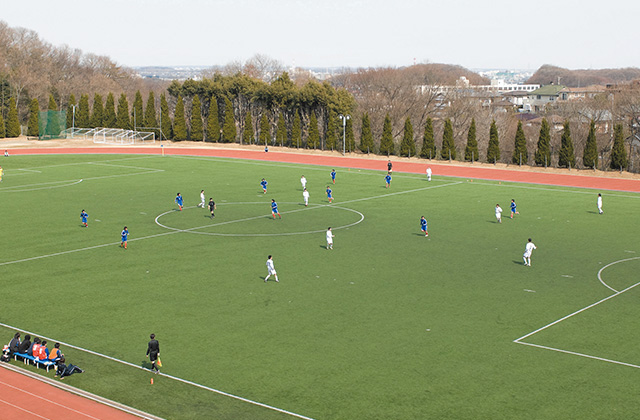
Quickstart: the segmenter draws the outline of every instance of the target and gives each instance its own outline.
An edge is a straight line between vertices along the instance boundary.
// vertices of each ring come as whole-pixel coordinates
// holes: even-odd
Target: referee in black
[[[155,338],[155,334],[152,333],[150,336],[150,340],[148,344],[148,348],[146,354],[146,356],[150,359],[151,363],[151,370],[155,371],[155,373],[159,373],[159,370],[156,364],[156,362],[160,354],[159,346],[159,342]]]

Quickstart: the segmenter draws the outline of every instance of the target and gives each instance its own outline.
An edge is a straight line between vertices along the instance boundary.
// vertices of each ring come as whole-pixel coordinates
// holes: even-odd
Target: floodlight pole
[[[350,115],[344,115],[340,114],[339,117],[342,121],[343,125],[343,156],[347,155],[346,154],[346,122],[349,118],[350,120]]]

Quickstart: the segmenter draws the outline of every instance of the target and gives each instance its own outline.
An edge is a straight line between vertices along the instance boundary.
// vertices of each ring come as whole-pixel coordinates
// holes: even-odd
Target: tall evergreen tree
[[[51,94],[49,95],[48,110],[50,110],[54,111],[58,110],[58,108],[55,100],[53,95]]]
[[[21,135],[21,130],[15,98],[11,97],[9,100],[9,108],[7,116],[6,129],[6,137],[11,138],[17,137]]]
[[[597,143],[595,121],[592,119],[590,123],[590,127],[584,150],[583,157],[583,165],[588,168],[596,168],[598,164],[598,160]]]
[[[287,129],[285,120],[282,112],[279,112],[276,134],[276,142],[282,146],[287,145],[288,140],[287,135]]]
[[[514,141],[514,150],[512,158],[512,162],[518,164],[521,162],[527,163],[528,159],[528,153],[526,139],[524,131],[522,126],[522,122],[518,120],[518,123]]]
[[[89,103],[89,99],[87,94],[82,94],[78,106],[76,109],[76,113],[75,118],[76,127],[83,128],[90,128],[90,120]]]
[[[164,93],[162,93],[160,99],[160,110],[161,124],[160,124],[162,132],[161,135],[166,139],[173,139],[173,129],[171,120],[169,112],[169,106]]]
[[[5,128],[5,124],[4,119],[2,115],[2,112],[0,112],[0,138],[5,138],[6,132]]]
[[[575,156],[573,144],[571,136],[569,121],[568,120],[564,122],[563,132],[561,138],[561,146],[559,154],[558,163],[560,167],[575,168]]]
[[[443,139],[442,144],[441,155],[442,159],[449,159],[456,160],[456,152],[453,135],[453,130],[451,121],[448,117],[445,121],[443,132]]]
[[[187,129],[185,119],[184,101],[179,94],[174,112],[173,131],[174,133],[173,140],[180,141],[187,140]]]
[[[90,123],[92,127],[103,127],[104,113],[104,108],[103,103],[102,96],[96,93],[94,96],[93,105],[93,110]]]
[[[487,151],[487,163],[495,163],[500,160],[500,147],[498,130],[496,124],[495,120],[493,120],[490,127],[490,133],[488,146]]]
[[[107,128],[117,128],[117,119],[115,109],[115,101],[113,93],[110,92],[107,97],[105,104],[103,123],[103,126]],[[76,126],[78,126],[77,123],[77,114],[76,117]]]
[[[352,118],[348,118],[346,122],[345,130],[346,144],[346,151],[350,153],[355,150],[355,138],[353,128],[353,123]]]
[[[144,126],[144,116],[143,103],[143,99],[139,90],[135,93],[135,96],[131,112],[131,126],[136,130],[140,131],[140,128]]]
[[[223,142],[228,143],[232,143],[236,141],[236,137],[237,135],[235,122],[234,111],[232,103],[229,99],[225,97],[225,110],[223,130]]]
[[[254,132],[252,120],[252,116],[250,111],[247,111],[245,115],[244,129],[242,135],[242,142],[245,144],[253,144],[254,136]]]
[[[415,143],[413,127],[408,116],[405,121],[403,139],[400,146],[400,156],[409,156],[407,157],[415,156],[416,152],[416,147]]]
[[[307,148],[311,149],[315,149],[319,148],[320,144],[320,137],[319,133],[317,117],[316,118],[315,112],[312,111],[310,116],[309,123],[308,131]]]
[[[364,112],[362,118],[361,130],[360,143],[360,151],[368,153],[375,153],[373,135],[371,127],[370,119],[368,113]]]
[[[301,148],[302,144],[302,127],[301,118],[298,110],[296,109],[293,124],[291,134],[291,147]]]
[[[131,121],[129,117],[129,108],[128,101],[126,96],[123,92],[119,98],[117,106],[116,119],[116,128],[119,128],[127,130],[131,130]]]
[[[475,118],[472,118],[471,124],[468,131],[467,140],[467,144],[465,150],[465,161],[476,161],[479,159],[479,155],[478,144],[476,136],[476,127]]]
[[[217,100],[216,96],[212,95],[210,99],[208,114],[207,119],[207,127],[206,140],[209,142],[216,142],[220,141],[220,131],[219,112]],[[246,125],[245,130],[246,132]]]
[[[155,133],[155,137],[159,139],[159,131],[154,128],[158,127],[158,123],[156,115],[155,102],[155,96],[153,91],[150,91],[149,94],[145,109],[144,121],[144,125],[147,131],[152,131]]]
[[[33,98],[30,104],[28,123],[27,132],[27,136],[35,137],[39,135],[39,111],[40,113],[39,103],[37,98]]]
[[[261,145],[266,145],[271,143],[270,124],[267,115],[266,110],[262,115],[260,122],[259,133],[259,139]]]
[[[68,102],[66,116],[66,125],[69,129],[70,128],[75,126],[74,107],[76,104],[76,99],[74,94],[71,94]]]
[[[383,125],[383,131],[381,139],[380,144],[379,154],[389,156],[395,153],[392,131],[392,124],[391,119],[389,114],[387,112]]]
[[[337,124],[338,118],[336,114],[333,110],[330,110],[327,121],[325,136],[325,149],[334,151],[333,150],[337,149],[338,143],[337,128]],[[340,137],[342,142],[342,130],[340,130]]]
[[[621,170],[626,168],[628,164],[627,158],[627,154],[624,145],[624,137],[623,128],[622,124],[616,124],[614,128],[614,142],[611,153],[611,162],[610,167],[613,169]]]
[[[542,119],[539,137],[537,145],[537,149],[535,153],[535,163],[538,165],[550,165],[551,161],[551,153],[550,144],[551,142],[550,127],[545,117]]]
[[[432,117],[428,117],[426,121],[423,138],[423,141],[421,149],[420,156],[424,158],[430,158],[428,159],[436,158],[436,154],[437,150],[436,148],[434,134]]]
[[[191,121],[190,120],[191,125],[190,138],[193,141],[203,141],[203,122],[202,117],[201,102],[197,93],[192,100]]]

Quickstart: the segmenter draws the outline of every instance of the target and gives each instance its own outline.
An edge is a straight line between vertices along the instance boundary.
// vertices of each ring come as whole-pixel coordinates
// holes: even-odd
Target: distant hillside
[[[572,70],[550,65],[542,65],[526,83],[535,83],[544,85],[552,83],[560,84],[570,87],[582,87],[596,84],[600,85],[604,85],[612,83],[628,82],[633,80],[640,79],[640,68],[605,69],[591,70],[579,69],[581,70]]]

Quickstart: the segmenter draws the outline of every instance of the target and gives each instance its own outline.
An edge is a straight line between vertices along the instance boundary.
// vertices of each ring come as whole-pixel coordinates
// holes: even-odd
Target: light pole
[[[339,116],[342,121],[343,125],[343,156],[345,156],[346,152],[346,121],[350,119],[350,115],[344,115],[340,114]]]
[[[72,105],[72,137],[74,137],[75,131],[75,114],[76,104]]]

